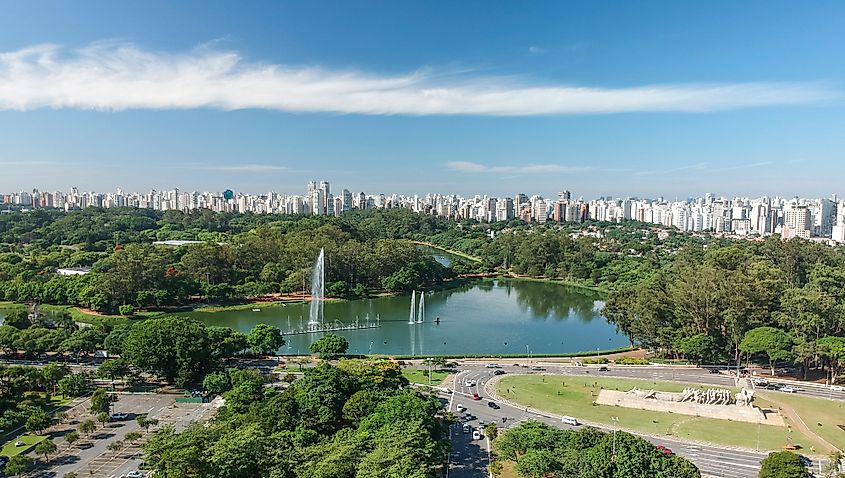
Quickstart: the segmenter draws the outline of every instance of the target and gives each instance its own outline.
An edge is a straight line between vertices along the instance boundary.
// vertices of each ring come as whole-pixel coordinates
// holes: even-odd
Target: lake
[[[462,287],[425,293],[425,323],[408,325],[411,296],[399,296],[350,301],[326,301],[324,323],[351,324],[357,319],[360,324],[379,322],[380,327],[360,330],[346,330],[334,332],[346,337],[350,344],[349,352],[406,355],[451,354],[491,354],[562,353],[617,348],[628,344],[626,337],[616,333],[615,326],[608,324],[600,312],[603,304],[598,295],[587,290],[534,281],[500,279],[479,281]],[[184,314],[210,325],[227,326],[246,333],[259,322],[274,325],[285,331],[302,330],[307,327],[309,304],[291,304],[286,306],[261,307],[260,311],[193,312]],[[310,343],[318,338],[319,334],[286,335],[287,343],[280,352],[287,354],[306,353]],[[440,324],[433,322],[439,316]]]

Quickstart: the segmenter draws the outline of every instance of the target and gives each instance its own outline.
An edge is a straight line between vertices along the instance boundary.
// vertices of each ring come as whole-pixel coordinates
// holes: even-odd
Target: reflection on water
[[[534,353],[560,353],[615,348],[628,344],[600,314],[602,303],[598,295],[590,291],[541,282],[514,280],[486,280],[452,289],[425,293],[426,323],[408,325],[410,296],[390,297],[352,301],[329,301],[325,303],[325,322],[343,324],[374,322],[378,319],[381,325],[377,328],[336,332],[345,336],[350,341],[350,353],[411,354],[525,354],[527,349]],[[210,325],[228,326],[247,333],[257,323],[273,324],[285,331],[307,328],[309,304],[292,304],[285,306],[264,307],[259,311],[194,312],[180,315],[194,317]],[[307,353],[308,345],[317,338],[318,334],[286,335],[287,344],[280,351],[288,354]],[[439,325],[433,322],[438,317],[442,320]],[[0,308],[0,319],[6,314]]]
[[[426,323],[408,325],[410,296],[348,301],[330,301],[325,304],[325,321],[332,323],[352,324],[357,320],[361,323],[380,321],[380,328],[335,332],[348,337],[351,353],[414,354],[513,354],[526,352],[526,345],[532,353],[556,353],[613,348],[626,345],[626,340],[599,314],[601,304],[597,295],[591,292],[542,282],[510,280],[485,280],[453,289],[426,293]],[[229,326],[245,332],[258,323],[269,323],[287,331],[301,328],[308,320],[308,304],[293,304],[282,307],[267,307],[256,313],[248,310],[210,313],[194,312],[189,315],[212,325]],[[317,338],[316,334],[287,335],[283,353],[304,353],[311,342]],[[433,322],[438,317],[442,320],[439,325]]]

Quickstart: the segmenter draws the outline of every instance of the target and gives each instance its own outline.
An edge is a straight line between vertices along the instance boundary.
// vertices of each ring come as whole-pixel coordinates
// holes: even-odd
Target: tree
[[[16,455],[11,457],[6,465],[5,470],[5,474],[15,476],[23,474],[30,465],[32,461],[31,459],[24,455]]]
[[[793,340],[787,333],[782,330],[771,327],[758,327],[747,332],[744,337],[740,345],[740,349],[743,353],[750,354],[764,353],[768,357],[769,365],[773,376],[775,363],[779,360],[785,360],[790,358],[793,344]]]
[[[66,442],[71,448],[75,442],[79,440],[79,435],[77,432],[73,431],[66,434],[64,438]]]
[[[96,420],[99,422],[104,426],[110,421],[110,417],[109,413],[105,412],[101,412],[96,415]]]
[[[87,435],[95,431],[96,427],[95,421],[91,419],[86,419],[81,422],[78,427],[78,431],[82,434]]]
[[[122,449],[125,443],[121,440],[116,440],[111,442],[107,445],[107,449],[111,451],[116,452]]]
[[[41,372],[45,382],[49,387],[53,394],[55,394],[57,386],[60,380],[67,376],[71,373],[70,369],[67,366],[50,363],[41,368]]]
[[[203,388],[210,393],[214,395],[218,395],[231,390],[232,386],[230,377],[227,372],[219,371],[207,374],[203,381]]]
[[[13,310],[7,314],[3,321],[3,324],[14,327],[20,330],[27,329],[32,325],[29,319],[28,312],[22,308]]]
[[[52,418],[50,414],[43,410],[39,409],[33,413],[26,419],[25,426],[28,431],[40,434],[52,424]]]
[[[149,320],[134,326],[123,344],[123,357],[132,365],[143,371],[160,376],[181,386],[193,380],[199,380],[211,369],[214,345],[210,343],[206,328],[201,322],[191,319],[167,317]]]
[[[761,467],[758,478],[805,478],[809,477],[809,473],[802,463],[800,458],[797,454],[786,451],[770,453],[761,463]]]
[[[141,438],[141,433],[137,431],[131,431],[133,432],[129,432],[124,436],[124,440],[129,443],[132,444]]]
[[[110,359],[101,363],[97,370],[97,376],[103,378],[111,380],[113,390],[114,388],[114,381],[131,373],[129,366],[124,359]]]
[[[268,355],[275,354],[285,343],[281,330],[279,328],[261,323],[252,328],[247,337],[247,343],[252,351],[262,355]]]
[[[496,439],[498,435],[498,426],[494,423],[488,423],[484,428],[484,432],[486,437],[492,441]]]
[[[696,360],[700,365],[702,361],[710,362],[718,357],[719,351],[718,345],[713,337],[707,334],[698,334],[691,336],[682,338],[678,341],[677,348],[679,352],[683,354],[686,358]]]
[[[91,402],[90,409],[93,414],[103,413],[108,414],[111,409],[111,405],[114,400],[113,396],[107,393],[105,389],[99,388],[92,394],[90,401]]]
[[[88,387],[87,381],[82,373],[68,375],[59,380],[58,384],[58,390],[61,395],[65,397],[74,397],[81,396]]]
[[[50,439],[46,439],[42,441],[35,447],[34,452],[39,455],[44,455],[45,461],[49,461],[49,455],[57,451],[57,445]]]
[[[157,425],[159,423],[158,419],[152,418],[147,417],[149,416],[144,415],[140,415],[135,419],[140,427],[144,428],[145,431],[148,431],[150,427]]]
[[[345,337],[333,334],[326,334],[315,342],[312,343],[309,347],[309,351],[314,354],[319,354],[322,359],[331,360],[347,352],[349,345]]]

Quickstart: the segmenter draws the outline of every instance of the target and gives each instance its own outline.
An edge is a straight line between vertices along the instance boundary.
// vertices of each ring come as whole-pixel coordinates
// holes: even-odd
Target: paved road
[[[464,363],[460,365],[460,371],[456,376],[454,399],[450,397],[450,410],[455,411],[455,407],[459,402],[466,407],[470,413],[487,422],[492,420],[502,426],[502,417],[507,417],[506,426],[512,426],[522,420],[530,418],[561,428],[573,428],[560,423],[558,418],[539,415],[501,403],[498,410],[489,408],[484,386],[491,377],[492,371],[479,364]],[[767,456],[763,453],[736,450],[705,445],[693,444],[669,439],[646,437],[644,438],[656,444],[663,444],[679,455],[688,459],[698,466],[702,473],[711,476],[729,478],[750,478],[758,475],[760,461]],[[673,372],[665,370],[635,369],[617,370],[618,366],[603,374],[622,377],[643,378],[682,381],[728,386],[735,386],[731,377],[710,374],[706,371],[691,371],[679,372],[673,378]],[[556,367],[548,366],[543,373],[558,373],[587,374],[586,367]],[[475,402],[471,397],[473,393],[478,393],[485,399]],[[475,386],[466,386],[466,379],[477,381]],[[593,375],[598,372],[594,368],[588,372]],[[525,368],[519,368],[520,372],[524,372]]]
[[[488,474],[489,457],[488,448],[489,444],[486,438],[479,440],[472,440],[472,430],[477,428],[477,423],[470,423],[471,427],[469,433],[462,433],[462,423],[455,423],[450,428],[450,433],[452,444],[452,452],[449,459],[449,478],[486,478]]]

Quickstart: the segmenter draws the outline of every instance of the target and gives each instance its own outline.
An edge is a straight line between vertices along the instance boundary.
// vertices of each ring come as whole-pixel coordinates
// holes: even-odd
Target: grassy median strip
[[[517,403],[556,414],[573,416],[586,421],[612,426],[612,417],[619,417],[619,427],[649,434],[716,444],[764,450],[779,450],[790,441],[806,449],[820,444],[796,431],[790,432],[787,427],[764,425],[621,407],[593,404],[601,389],[626,391],[636,387],[677,393],[690,385],[649,380],[552,375],[514,375],[504,377],[497,383],[497,391],[500,396]],[[762,397],[754,402],[765,409],[774,406]]]
[[[25,435],[22,435],[7,442],[0,451],[0,455],[8,456],[9,457],[30,451],[36,445],[47,438],[46,436],[41,436],[29,434]],[[22,442],[23,446],[16,446],[15,442]]]
[[[773,408],[778,408],[777,403],[783,403],[796,411],[809,429],[825,440],[841,449],[845,443],[845,431],[840,426],[845,427],[845,402],[838,400],[833,400],[790,394],[771,392],[758,392],[759,397],[774,402]]]
[[[408,379],[409,382],[414,383],[428,385],[429,383],[429,376],[427,370],[404,368],[402,371],[403,376]],[[449,374],[448,372],[431,370],[431,385],[440,385],[443,381]]]

